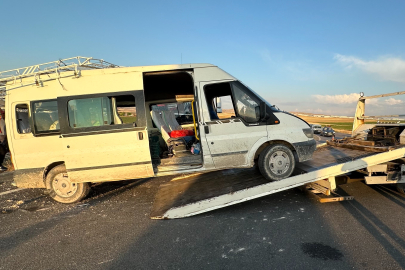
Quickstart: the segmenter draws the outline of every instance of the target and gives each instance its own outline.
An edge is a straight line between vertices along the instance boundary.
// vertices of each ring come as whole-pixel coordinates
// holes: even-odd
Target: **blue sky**
[[[81,55],[101,58],[118,65],[131,66],[181,63],[181,54],[183,63],[211,63],[219,66],[245,83],[270,102],[285,110],[346,115],[353,114],[357,97],[355,93],[364,92],[368,95],[405,90],[405,1],[213,1],[24,1],[9,1],[1,0],[0,7],[2,11],[0,45],[0,71]],[[405,99],[398,97],[381,100],[367,107],[367,114],[401,113]]]

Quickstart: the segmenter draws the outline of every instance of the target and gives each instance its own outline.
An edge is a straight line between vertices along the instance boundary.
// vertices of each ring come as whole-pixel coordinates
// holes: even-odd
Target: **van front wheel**
[[[288,147],[282,144],[275,144],[269,146],[263,150],[259,157],[258,163],[261,174],[266,178],[271,181],[278,181],[284,179],[288,177],[293,173],[295,166],[295,161],[293,153]]]
[[[62,164],[55,167],[49,172],[46,178],[45,183],[49,193],[50,197],[59,202],[64,203],[74,203],[80,201],[88,195],[90,191],[90,187],[88,183],[74,183],[69,180],[66,170],[65,165]]]

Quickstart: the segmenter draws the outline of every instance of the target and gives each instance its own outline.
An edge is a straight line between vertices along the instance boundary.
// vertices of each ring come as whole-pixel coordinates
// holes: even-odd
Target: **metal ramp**
[[[221,172],[213,172],[194,176],[169,182],[161,186],[156,196],[151,215],[151,219],[171,219],[191,216],[236,204],[268,195],[274,193],[311,183],[316,181],[323,180],[371,166],[397,159],[405,156],[405,147],[381,153],[372,153],[364,151],[347,149],[330,146],[326,146],[317,149],[312,160],[298,165],[303,173],[288,178],[281,181],[273,182],[269,182],[262,177],[258,171],[254,169],[238,169],[228,170]]]

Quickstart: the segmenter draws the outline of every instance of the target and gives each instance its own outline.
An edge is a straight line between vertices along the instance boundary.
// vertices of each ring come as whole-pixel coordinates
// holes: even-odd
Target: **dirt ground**
[[[347,118],[327,117],[329,118],[314,117],[298,115],[296,115],[310,124],[319,124],[323,126],[329,126],[331,127],[336,131],[348,134],[351,134],[353,123],[353,118]]]
[[[336,118],[332,117],[328,118],[315,117],[311,117],[299,115],[296,115],[311,124],[318,124],[327,123],[343,123],[341,122],[348,123],[353,123],[353,118]]]
[[[235,116],[234,110],[232,109],[223,109],[223,112],[221,113],[217,113],[217,114],[220,119],[224,119],[231,118],[231,116]]]

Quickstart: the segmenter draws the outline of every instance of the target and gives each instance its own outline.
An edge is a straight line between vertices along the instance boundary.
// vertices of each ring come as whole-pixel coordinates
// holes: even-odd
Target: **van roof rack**
[[[89,69],[93,69],[116,68],[121,66],[119,66],[100,59],[95,59],[91,57],[86,57],[79,56],[71,58],[61,59],[55,61],[26,67],[9,70],[0,72],[0,97],[4,97],[6,93],[6,85],[8,86],[7,91],[17,88],[33,84],[39,85],[40,81],[72,76],[80,76],[80,70]],[[22,80],[30,77],[34,77],[34,81],[24,81],[24,85]],[[48,75],[46,79],[40,77],[40,75]],[[50,76],[52,74],[55,76]]]

